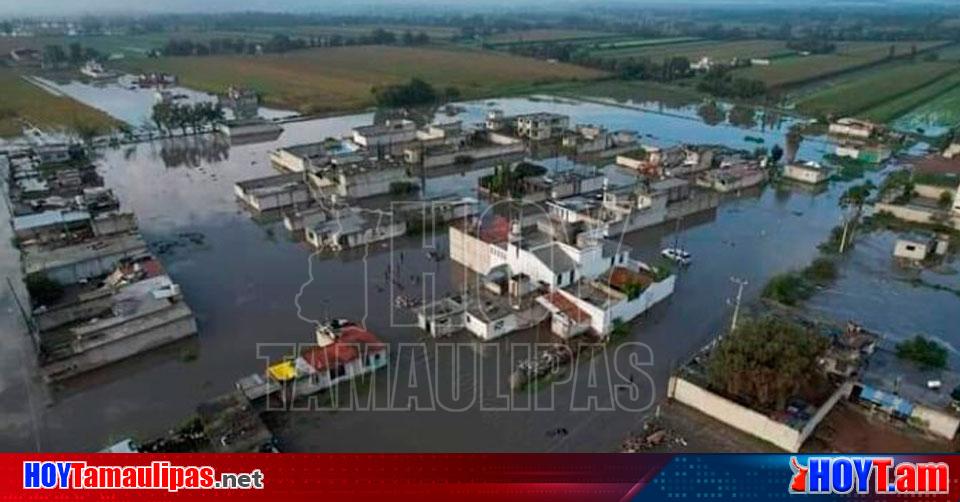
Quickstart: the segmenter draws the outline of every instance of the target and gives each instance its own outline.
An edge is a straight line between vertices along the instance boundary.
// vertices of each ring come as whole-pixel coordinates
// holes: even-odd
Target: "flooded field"
[[[896,263],[893,254],[897,233],[883,231],[861,236],[855,246],[841,262],[840,277],[835,284],[814,296],[808,304],[813,312],[837,321],[856,320],[871,329],[884,334],[890,345],[920,335],[934,339],[949,347],[953,360],[960,360],[960,337],[956,327],[960,324],[960,295],[951,290],[960,291],[960,278],[955,263],[947,263],[930,270]]]
[[[92,107],[99,109],[135,128],[151,129],[155,127],[151,118],[153,105],[157,102],[156,91],[151,88],[141,88],[135,85],[129,75],[118,80],[90,83],[76,80],[64,83],[38,79],[53,92],[60,93]],[[216,96],[184,87],[174,86],[166,89],[182,103],[215,102]],[[292,112],[261,107],[259,115],[268,119],[281,118],[297,114]]]
[[[265,368],[257,353],[258,343],[311,343],[314,319],[334,316],[360,320],[394,348],[396,368],[389,371],[406,379],[411,369],[430,367],[436,384],[470,390],[484,382],[480,403],[495,403],[504,399],[509,362],[506,345],[512,342],[549,341],[548,333],[521,333],[484,345],[463,334],[443,341],[461,342],[481,359],[477,373],[454,368],[452,358],[438,356],[432,351],[397,351],[401,343],[427,341],[415,328],[396,325],[410,321],[408,314],[393,307],[385,273],[392,256],[404,255],[398,279],[404,293],[419,298],[423,285],[417,278],[430,272],[438,292],[454,290],[462,274],[454,264],[428,255],[419,236],[384,244],[334,256],[313,256],[309,248],[288,239],[280,223],[256,224],[234,199],[233,182],[274,173],[266,156],[274,148],[346,134],[352,127],[370,123],[372,113],[286,124],[284,134],[276,142],[231,146],[213,136],[158,141],[105,151],[99,164],[107,185],[117,192],[124,208],[137,214],[143,234],[181,289],[200,321],[197,338],[106,369],[60,387],[47,388],[37,381],[32,356],[9,294],[0,295],[6,314],[1,336],[9,349],[0,356],[0,399],[10,407],[0,433],[3,449],[94,450],[127,436],[146,438],[160,434],[187,417],[198,403],[232,389],[236,379]],[[628,341],[648,345],[650,385],[636,385],[630,402],[648,404],[664,394],[666,377],[676,364],[729,324],[729,300],[736,292],[731,275],[750,281],[744,296],[753,300],[771,275],[806,265],[817,253],[816,246],[841,217],[837,200],[846,185],[834,184],[821,194],[768,188],[731,196],[715,211],[686,219],[679,238],[694,257],[694,264],[680,275],[674,297],[634,323]],[[557,406],[555,411],[481,411],[478,406],[461,411],[323,411],[283,413],[270,417],[284,449],[332,451],[410,450],[415,451],[606,451],[615,449],[622,437],[639,422],[642,411],[572,411],[571,404],[588,400],[590,374],[579,370],[554,388]],[[517,99],[494,100],[508,114],[541,110],[570,114],[573,122],[636,130],[657,144],[708,143],[754,149],[745,136],[763,137],[767,147],[783,142],[787,121],[766,129],[704,124],[691,107],[660,114],[604,104]],[[640,259],[653,259],[664,244],[676,239],[673,224],[627,235],[624,240]],[[428,180],[427,195],[473,192],[476,173],[456,173]],[[436,118],[478,122],[491,103],[466,103],[460,116]],[[809,139],[802,144],[800,157],[816,160],[826,151],[827,143]],[[390,377],[380,371],[371,389],[382,396],[390,389]],[[15,274],[9,240],[3,234],[3,264]],[[442,250],[447,238],[442,231],[430,244]],[[600,391],[598,401],[606,406],[614,396]],[[605,356],[627,357],[612,347]],[[567,434],[550,434],[559,427]]]

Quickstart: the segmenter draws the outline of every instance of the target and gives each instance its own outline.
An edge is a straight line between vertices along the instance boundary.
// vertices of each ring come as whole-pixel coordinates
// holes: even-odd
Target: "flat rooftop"
[[[125,234],[91,239],[77,244],[52,248],[40,245],[26,246],[22,249],[22,261],[25,273],[27,274],[83,262],[100,257],[118,254],[128,254],[147,253],[147,245],[139,233]]]

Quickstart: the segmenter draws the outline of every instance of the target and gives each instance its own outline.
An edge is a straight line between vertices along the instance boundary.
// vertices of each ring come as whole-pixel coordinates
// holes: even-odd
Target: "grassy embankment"
[[[531,92],[536,92],[538,85],[601,78],[605,73],[571,65],[551,63],[486,51],[456,50],[386,46],[356,46],[302,50],[281,55],[182,57],[129,61],[122,64],[128,70],[157,70],[177,74],[185,86],[211,92],[219,92],[232,84],[246,85],[262,92],[266,105],[314,113],[351,110],[373,105],[372,87],[404,82],[414,77],[421,78],[440,90],[449,86],[456,87],[465,99]]]

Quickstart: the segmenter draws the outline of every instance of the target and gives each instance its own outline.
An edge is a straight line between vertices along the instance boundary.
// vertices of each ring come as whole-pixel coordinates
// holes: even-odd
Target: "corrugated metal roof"
[[[76,222],[90,219],[90,214],[85,211],[56,211],[48,211],[17,217],[13,219],[13,226],[16,231],[32,229],[46,226]]]
[[[865,385],[860,394],[860,398],[874,403],[886,409],[889,409],[897,414],[904,416],[911,416],[914,404],[896,395]]]

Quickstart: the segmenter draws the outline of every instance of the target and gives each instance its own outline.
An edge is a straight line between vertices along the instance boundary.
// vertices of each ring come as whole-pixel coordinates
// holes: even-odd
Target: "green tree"
[[[785,408],[787,400],[815,382],[819,376],[818,360],[828,346],[826,338],[818,335],[798,325],[782,319],[768,317],[757,320],[747,320],[739,324],[735,331],[721,341],[707,363],[707,372],[713,386],[729,394],[749,401],[765,409],[780,410]]]
[[[942,345],[935,341],[926,339],[925,337],[918,335],[912,339],[901,342],[896,345],[896,352],[898,357],[904,359],[912,361],[923,367],[927,368],[944,369],[947,365],[947,360],[948,356],[947,351]]]

